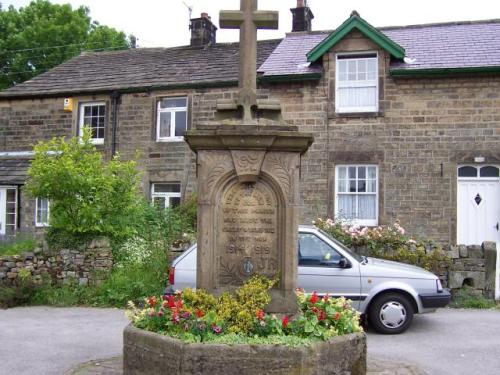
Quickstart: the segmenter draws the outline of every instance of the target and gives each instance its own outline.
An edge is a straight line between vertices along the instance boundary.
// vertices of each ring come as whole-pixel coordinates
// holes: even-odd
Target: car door
[[[308,293],[315,291],[320,295],[329,294],[336,297],[343,296],[352,300],[353,302],[352,306],[357,309],[359,305],[361,286],[359,263],[355,262],[350,262],[351,268],[343,268],[339,265],[340,259],[345,257],[340,249],[336,249],[333,245],[314,232],[299,232],[299,248],[298,287],[303,289]]]

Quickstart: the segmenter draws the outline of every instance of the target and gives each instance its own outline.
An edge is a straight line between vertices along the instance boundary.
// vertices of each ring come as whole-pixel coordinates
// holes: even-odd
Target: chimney
[[[216,42],[216,35],[217,27],[212,23],[211,18],[207,13],[201,13],[200,18],[195,18],[190,20],[191,40],[191,46],[203,46],[217,43]]]
[[[308,31],[308,32],[312,30],[312,20],[314,16],[310,8],[308,7],[307,0],[297,0],[297,7],[291,9],[293,16],[293,25],[292,32],[299,32]]]

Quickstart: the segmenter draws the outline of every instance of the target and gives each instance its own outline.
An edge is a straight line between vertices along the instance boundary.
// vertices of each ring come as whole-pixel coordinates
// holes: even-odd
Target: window
[[[313,234],[309,233],[299,233],[299,265],[302,266],[329,265],[339,262],[341,257],[340,254],[324,241]]]
[[[15,235],[17,227],[17,207],[18,197],[17,188],[13,187],[0,187],[0,235]]]
[[[340,165],[336,167],[336,180],[335,187],[336,205],[336,218],[343,219],[359,225],[373,226],[378,224],[378,175],[377,166],[367,165]]]
[[[365,112],[378,112],[378,59],[377,54],[373,54],[343,55],[337,55],[336,76],[336,113],[342,113]]]
[[[152,183],[152,201],[153,205],[164,209],[170,207],[174,207],[179,205],[181,201],[180,183]]]
[[[81,137],[83,127],[88,126],[92,131],[92,142],[95,144],[104,144],[105,133],[106,111],[106,106],[104,102],[96,102],[92,103],[84,103],[80,105],[79,122],[79,134]]]
[[[35,226],[40,227],[44,227],[49,225],[49,211],[50,211],[48,199],[44,198],[36,198]]]
[[[487,165],[489,166],[462,166],[458,168],[458,178],[500,178],[500,168],[496,166]]]
[[[180,97],[178,98],[163,98],[158,102],[157,125],[157,141],[171,141],[182,140],[184,134],[187,129],[187,97]]]

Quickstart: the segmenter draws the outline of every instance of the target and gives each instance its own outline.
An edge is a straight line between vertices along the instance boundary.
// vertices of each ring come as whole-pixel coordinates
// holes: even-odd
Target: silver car
[[[442,288],[439,278],[430,272],[418,267],[396,262],[361,256],[355,253],[324,232],[314,227],[299,226],[299,253],[298,286],[308,292],[316,291],[320,295],[343,296],[351,300],[354,308],[366,316],[375,330],[382,333],[393,334],[404,332],[410,325],[414,314],[433,312],[438,308],[446,306],[450,300],[450,293]],[[196,284],[196,245],[194,245],[173,261],[170,277],[170,285],[167,289],[167,293],[188,287],[194,288]]]

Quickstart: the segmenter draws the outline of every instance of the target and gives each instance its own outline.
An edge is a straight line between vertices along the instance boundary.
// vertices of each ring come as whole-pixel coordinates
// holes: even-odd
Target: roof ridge
[[[477,24],[500,23],[500,18],[495,18],[493,19],[478,20],[466,21],[452,21],[444,22],[428,23],[416,24],[397,26],[385,26],[379,27],[373,26],[377,29],[382,31],[387,30],[403,29],[418,28],[433,27],[448,26],[453,26],[468,25]],[[287,32],[286,37],[292,36],[313,35],[325,34],[329,34],[335,31],[337,29],[325,29],[323,30],[318,30],[298,32]]]
[[[193,50],[202,50],[211,47],[215,47],[234,46],[239,44],[239,42],[218,42],[220,43],[211,44],[203,46],[193,46],[189,45],[166,47],[145,47],[131,48],[118,50],[96,51],[83,51],[75,57],[86,56],[97,56],[105,54],[112,54],[129,53],[135,51],[138,53],[142,51],[159,51],[157,52],[168,50],[186,49]],[[277,42],[283,40],[283,38],[274,38],[270,39],[257,40],[258,43],[269,42]]]

